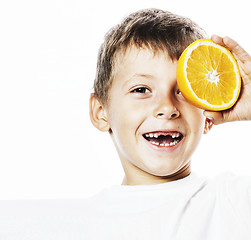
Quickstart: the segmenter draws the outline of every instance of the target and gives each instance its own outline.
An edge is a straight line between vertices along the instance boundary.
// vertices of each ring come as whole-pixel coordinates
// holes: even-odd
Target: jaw
[[[124,185],[148,185],[159,184],[173,181],[181,179],[187,177],[191,172],[190,165],[190,161],[189,160],[187,163],[181,164],[183,166],[179,169],[180,165],[177,166],[173,168],[169,166],[170,167],[163,166],[158,169],[156,165],[153,167],[146,163],[145,164],[144,166],[140,166],[128,161],[122,161],[123,169],[124,167],[125,176],[122,183]]]

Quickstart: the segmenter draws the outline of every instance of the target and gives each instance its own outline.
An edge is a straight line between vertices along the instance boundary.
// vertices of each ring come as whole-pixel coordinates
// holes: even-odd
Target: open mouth
[[[183,135],[179,132],[153,132],[149,133],[143,134],[143,137],[152,144],[158,146],[163,147],[167,147],[174,146],[180,142],[183,138]]]

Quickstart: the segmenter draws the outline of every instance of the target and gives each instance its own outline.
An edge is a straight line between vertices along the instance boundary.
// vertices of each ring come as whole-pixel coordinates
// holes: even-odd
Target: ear
[[[210,131],[213,126],[213,122],[208,118],[205,119],[204,134],[206,134]]]
[[[97,98],[94,94],[91,94],[89,108],[90,106],[90,113],[89,111],[91,121],[94,126],[101,131],[109,131],[110,127],[109,122],[108,124],[107,112],[104,106]]]

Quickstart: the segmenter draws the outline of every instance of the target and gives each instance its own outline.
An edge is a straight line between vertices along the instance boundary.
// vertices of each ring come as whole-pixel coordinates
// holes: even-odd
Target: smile
[[[152,144],[156,146],[163,147],[169,147],[174,146],[180,142],[183,138],[183,135],[179,132],[151,132],[153,133],[149,133],[143,134],[143,137]]]

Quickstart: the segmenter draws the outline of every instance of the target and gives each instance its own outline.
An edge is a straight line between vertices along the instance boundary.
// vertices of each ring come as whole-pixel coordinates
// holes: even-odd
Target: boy
[[[205,112],[188,103],[181,94],[176,84],[176,64],[181,53],[189,44],[198,39],[207,37],[204,31],[190,20],[167,12],[155,9],[147,9],[132,14],[108,33],[102,46],[98,58],[97,73],[94,85],[94,91],[90,99],[90,115],[93,125],[102,131],[108,131],[115,145],[125,173],[123,184],[103,192],[90,199],[87,208],[85,225],[86,239],[117,239],[180,239],[184,240],[211,239],[250,239],[251,233],[251,178],[238,178],[231,175],[224,175],[210,181],[198,178],[190,169],[190,159],[198,144],[202,135],[208,132],[214,124],[238,120],[251,120],[251,57],[235,42],[228,37],[224,38],[213,36],[212,40],[231,49],[240,67],[243,81],[242,94],[237,103],[232,109],[222,112]]]
[[[170,239],[175,240],[222,239],[250,239],[251,234],[251,187],[251,178],[241,178],[230,175],[224,175],[210,181],[198,178],[190,169],[190,158],[203,134],[208,132],[212,125],[235,120],[251,120],[251,57],[235,42],[229,38],[212,37],[214,41],[227,47],[232,51],[240,66],[243,82],[241,97],[232,109],[222,112],[204,112],[188,103],[180,93],[176,83],[176,65],[178,57],[187,45],[197,39],[206,37],[204,31],[189,20],[160,10],[148,9],[131,15],[107,35],[99,55],[97,76],[90,104],[90,114],[93,124],[100,130],[109,132],[116,147],[125,172],[125,176],[122,186],[113,187],[87,200],[44,200],[0,201],[0,240],[8,240],[72,240],[155,240]]]

